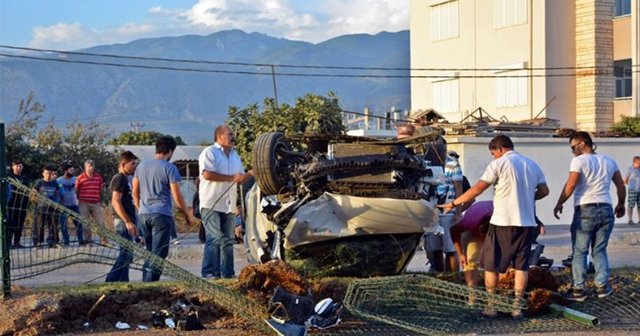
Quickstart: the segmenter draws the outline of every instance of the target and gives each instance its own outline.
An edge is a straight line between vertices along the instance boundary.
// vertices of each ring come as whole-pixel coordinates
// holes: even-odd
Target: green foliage
[[[44,115],[46,107],[35,100],[35,95],[31,92],[28,97],[20,102],[15,119],[7,125],[6,137],[7,161],[18,157],[25,163],[26,169],[24,173],[33,180],[41,178],[41,168],[47,165],[59,166],[65,161],[70,161],[82,168],[82,163],[88,159],[93,159],[96,163],[96,169],[108,182],[117,170],[117,158],[114,152],[107,150],[105,146],[109,133],[96,122],[82,124],[75,122],[68,123],[64,129],[60,129],[50,122],[41,127],[41,120]]]
[[[254,142],[258,135],[265,132],[281,132],[288,136],[299,134],[309,135],[318,134],[338,135],[345,131],[342,121],[342,110],[339,104],[339,99],[335,94],[330,92],[327,96],[322,96],[310,94],[298,98],[295,105],[282,104],[278,106],[273,98],[265,98],[261,112],[257,103],[251,104],[244,108],[240,108],[233,106],[229,108],[227,122],[235,133],[236,139],[236,148],[242,157],[245,167],[249,168],[251,164],[251,154]]]
[[[167,135],[156,131],[142,131],[138,132],[134,131],[128,131],[122,133],[108,142],[111,145],[155,145],[156,141],[161,137]],[[176,136],[175,138],[178,145],[182,146],[186,144],[180,136]]]
[[[622,116],[622,120],[614,124],[609,128],[613,131],[620,132],[627,136],[634,137],[640,137],[640,116],[630,117],[626,116]]]

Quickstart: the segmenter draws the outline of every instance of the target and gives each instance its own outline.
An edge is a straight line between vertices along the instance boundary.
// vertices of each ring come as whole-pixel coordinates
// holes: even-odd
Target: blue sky
[[[204,35],[227,29],[240,29],[250,32],[262,32],[273,36],[315,42],[320,42],[339,35],[355,33],[377,33],[381,31],[395,31],[408,29],[409,0],[202,0],[1,0],[0,5],[0,44],[67,50],[77,49],[102,44],[122,43],[141,38],[195,34]]]

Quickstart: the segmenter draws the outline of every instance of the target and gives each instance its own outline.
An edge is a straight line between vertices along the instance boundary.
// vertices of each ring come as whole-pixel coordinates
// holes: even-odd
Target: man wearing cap
[[[62,164],[63,176],[61,176],[56,180],[58,184],[61,196],[61,201],[62,205],[75,212],[79,212],[78,201],[75,186],[76,181],[75,168],[71,163],[66,162]],[[63,245],[68,246],[70,242],[70,238],[68,230],[67,216],[64,212],[60,214],[60,229],[61,229]],[[85,244],[83,232],[83,225],[75,219],[73,221],[76,228],[76,234],[78,242],[81,246]]]
[[[85,171],[76,179],[76,190],[79,203],[79,214],[87,219],[90,215],[98,225],[105,226],[103,210],[100,203],[101,197],[101,192],[104,184],[102,176],[95,171],[95,164],[94,160],[86,160],[84,164]],[[89,225],[86,229],[86,241],[90,243],[92,242],[92,232]],[[106,244],[107,242],[106,237],[102,237],[101,243]]]
[[[450,228],[443,225],[444,231],[443,235],[429,234],[426,237],[426,248],[428,256],[430,255],[430,263],[433,259],[433,264],[437,271],[458,271],[459,267],[459,263],[457,255],[450,233]],[[448,199],[454,199],[463,193],[462,182],[464,178],[461,167],[458,160],[459,156],[455,150],[448,150],[444,170],[444,174],[448,179],[448,183],[441,184],[437,188],[439,203],[446,203]],[[457,222],[459,215],[457,210],[451,222]],[[443,259],[445,265],[441,265]]]

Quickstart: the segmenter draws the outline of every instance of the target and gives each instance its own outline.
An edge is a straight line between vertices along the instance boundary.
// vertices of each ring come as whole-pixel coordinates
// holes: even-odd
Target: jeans
[[[573,259],[572,263],[573,287],[583,289],[585,284],[587,269],[587,257],[590,246],[592,250],[592,257],[596,272],[594,282],[596,286],[601,287],[608,285],[611,272],[606,249],[614,224],[614,215],[612,205],[605,203],[593,203],[576,207],[571,227],[571,232],[573,240]]]
[[[70,239],[68,229],[68,224],[67,219],[68,217],[66,213],[61,213],[60,218],[60,227],[62,235],[62,240],[64,245],[69,245]],[[82,223],[75,219],[74,218],[73,222],[76,228],[76,233],[77,239],[80,244],[84,244],[84,239],[83,228]],[[68,205],[67,208],[75,212],[79,213],[79,207],[76,205]]]
[[[129,282],[129,265],[133,260],[133,256],[132,252],[128,251],[124,246],[120,246],[119,254],[115,262],[106,278],[105,282]],[[122,220],[118,218],[114,218],[114,226],[115,230],[119,235],[128,240],[131,241],[133,240],[127,229],[125,224]]]
[[[161,214],[140,214],[138,217],[140,230],[144,239],[146,249],[164,260],[168,256],[170,240],[170,235],[171,229],[174,224],[173,217]],[[148,259],[143,266],[143,282],[153,282],[159,280],[162,272],[162,270],[153,265]]]
[[[229,278],[235,276],[234,269],[233,244],[234,242],[235,214],[218,212],[211,209],[202,208],[202,218],[205,230],[206,237],[202,266],[202,276],[205,277],[209,276]]]

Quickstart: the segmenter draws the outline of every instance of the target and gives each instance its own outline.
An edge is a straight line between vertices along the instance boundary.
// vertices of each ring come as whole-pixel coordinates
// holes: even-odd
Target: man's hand
[[[459,260],[461,268],[462,269],[464,269],[467,264],[467,260],[466,255],[463,254],[459,254]]]
[[[125,225],[128,232],[131,236],[133,238],[137,237],[138,236],[138,232],[137,228],[133,222],[125,222]]]
[[[615,214],[617,218],[622,218],[625,214],[625,209],[624,204],[618,204],[615,208]]]
[[[562,214],[563,209],[563,205],[558,203],[554,208],[553,213],[554,211],[554,216],[556,219],[560,219],[558,213]]]
[[[435,206],[438,208],[443,209],[443,214],[445,214],[449,212],[455,208],[455,207],[451,202],[443,204],[437,205]]]
[[[239,185],[243,184],[249,180],[251,176],[251,174],[249,173],[238,173],[233,175],[233,182],[235,182],[239,184]]]

